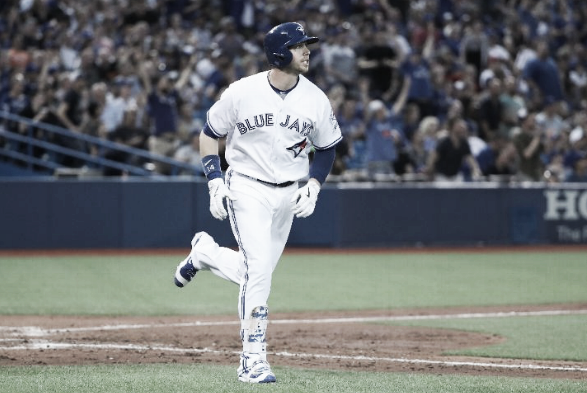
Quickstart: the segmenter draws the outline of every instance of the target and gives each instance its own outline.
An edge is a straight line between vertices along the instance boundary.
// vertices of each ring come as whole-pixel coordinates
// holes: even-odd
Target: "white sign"
[[[544,194],[546,198],[546,211],[544,215],[544,220],[555,220],[574,221],[582,219],[587,220],[587,190],[545,190]]]

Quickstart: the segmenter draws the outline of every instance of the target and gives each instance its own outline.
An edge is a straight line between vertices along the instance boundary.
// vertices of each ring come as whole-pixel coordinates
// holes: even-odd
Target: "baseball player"
[[[271,69],[241,79],[231,84],[207,113],[207,120],[200,138],[202,162],[208,181],[211,214],[220,221],[229,218],[233,234],[238,244],[238,251],[218,245],[210,235],[204,232],[197,232],[191,241],[192,251],[176,268],[175,285],[182,287],[189,283],[199,270],[209,270],[218,276],[240,285],[238,311],[241,322],[241,336],[243,348],[237,373],[239,381],[254,383],[276,382],[276,378],[267,361],[266,332],[268,321],[268,302],[273,272],[283,252],[294,217],[307,217],[313,213],[321,187],[332,167],[335,157],[335,145],[342,139],[341,132],[327,96],[303,75],[309,70],[310,51],[308,45],[319,41],[318,37],[307,36],[301,24],[290,22],[273,27],[264,37],[264,50]],[[226,138],[225,158],[229,166],[224,176],[221,172],[218,146],[220,138]],[[315,153],[310,167],[308,155],[312,146]],[[308,181],[301,187],[298,182],[308,177]]]

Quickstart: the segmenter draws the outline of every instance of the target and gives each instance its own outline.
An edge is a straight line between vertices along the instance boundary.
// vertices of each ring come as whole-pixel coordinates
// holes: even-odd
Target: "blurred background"
[[[207,208],[197,201],[202,182],[198,138],[210,106],[232,81],[268,68],[261,42],[269,28],[285,21],[298,21],[321,42],[311,46],[311,67],[307,76],[328,94],[344,135],[316,217],[294,226],[291,244],[337,246],[358,245],[587,243],[587,111],[587,3],[576,0],[425,0],[235,1],[163,0],[99,0],[88,2],[69,0],[10,0],[0,3],[0,192],[2,248],[179,246],[190,239],[193,228],[203,226],[229,233],[205,216]],[[315,219],[331,231],[317,229]]]

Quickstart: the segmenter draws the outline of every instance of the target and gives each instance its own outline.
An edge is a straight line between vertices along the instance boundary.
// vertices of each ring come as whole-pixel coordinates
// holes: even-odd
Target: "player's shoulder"
[[[225,99],[236,100],[240,100],[243,96],[247,96],[250,91],[254,91],[259,87],[263,80],[266,80],[266,76],[267,72],[261,72],[256,74],[245,76],[229,84],[229,85],[223,92],[221,98]]]
[[[326,94],[322,89],[309,79],[303,75],[300,75],[299,86],[300,87],[308,91],[311,95],[312,96],[320,99],[324,99],[328,100],[328,98]]]
[[[262,81],[266,81],[267,77],[268,71],[262,71],[251,75],[245,76],[236,81],[231,84],[231,86],[241,87],[247,87],[253,85],[258,85]]]

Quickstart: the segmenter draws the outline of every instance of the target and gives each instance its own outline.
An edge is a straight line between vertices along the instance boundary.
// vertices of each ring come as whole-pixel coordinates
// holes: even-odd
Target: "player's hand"
[[[318,195],[320,191],[320,184],[316,181],[310,180],[306,185],[298,189],[291,200],[293,207],[292,209],[294,214],[299,218],[303,218],[307,217],[313,213],[317,201]]]
[[[224,205],[224,199],[236,200],[236,199],[225,184],[223,178],[216,178],[209,181],[208,185],[210,196],[210,211],[214,218],[220,220],[224,220],[228,214],[226,209]]]

